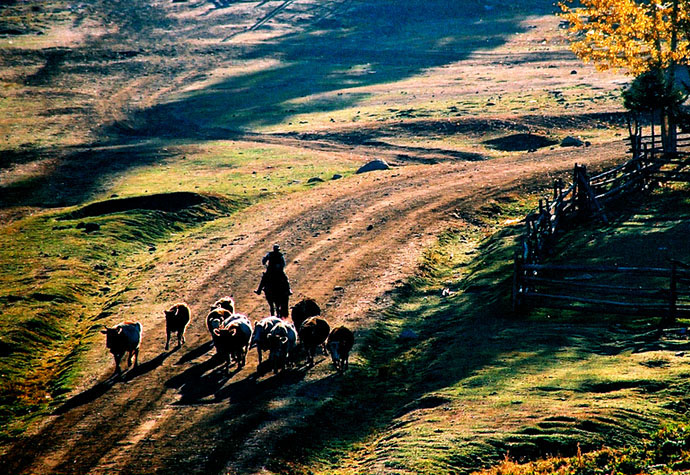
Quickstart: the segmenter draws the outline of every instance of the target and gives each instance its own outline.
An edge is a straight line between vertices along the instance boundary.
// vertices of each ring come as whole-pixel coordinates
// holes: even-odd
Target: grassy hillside
[[[274,198],[298,199],[301,193],[339,174],[348,180],[361,163],[379,157],[399,165],[477,162],[506,157],[543,166],[546,157],[578,156],[618,143],[625,128],[618,91],[627,78],[596,73],[571,55],[551,1],[410,0],[266,2],[27,1],[0,4],[0,229],[0,445],[12,440],[62,402],[70,390],[106,376],[107,367],[84,384],[84,354],[103,347],[99,328],[133,307],[142,315],[176,297],[173,282],[151,289],[147,280],[212,232],[220,247],[233,238],[235,219],[253,205]],[[321,365],[297,392],[307,397],[294,405],[319,409],[300,426],[281,428],[278,454],[268,468],[278,473],[461,473],[495,464],[507,456],[517,461],[609,447],[641,446],[640,437],[685,411],[687,363],[675,353],[687,350],[685,336],[672,332],[650,337],[648,320],[537,311],[518,319],[509,314],[508,301],[512,255],[521,228],[510,224],[534,206],[536,197],[513,194],[468,211],[464,226],[447,230],[425,254],[416,275],[380,297],[358,334],[358,350],[350,371],[340,378]],[[687,253],[687,189],[668,188],[606,228],[591,226],[584,235],[564,237],[563,258],[658,264],[662,254],[645,251],[662,248],[681,260]],[[158,419],[153,402],[144,428],[135,425],[121,462],[138,450]],[[579,136],[593,147],[572,152],[556,145],[567,135]],[[313,235],[324,240],[307,251],[319,254],[332,238],[327,218]],[[195,254],[165,277],[172,281],[195,272]],[[211,465],[220,471],[228,459],[219,443]],[[151,471],[170,469],[164,455],[149,460]],[[152,302],[130,301],[133,290],[146,288]],[[352,283],[361,270],[344,267],[342,280]],[[264,415],[260,408],[250,415],[261,433]],[[333,398],[320,399],[334,381],[338,389]],[[239,440],[250,445],[239,432],[220,440]],[[528,144],[535,136],[543,142],[538,151]],[[161,385],[171,400],[180,394]],[[265,393],[266,405],[281,405]],[[384,196],[371,207],[387,205]]]
[[[498,227],[496,219],[486,219],[484,226],[450,230],[425,255],[419,274],[396,291],[393,305],[378,316],[375,328],[365,334],[359,359],[340,383],[340,391],[334,399],[324,403],[320,413],[282,443],[290,469],[278,462],[271,468],[282,473],[467,473],[481,466],[492,466],[505,458],[520,462],[558,454],[576,457],[568,462],[573,468],[582,461],[577,455],[606,447],[615,449],[588,455],[583,469],[562,474],[606,473],[607,464],[636,457],[629,467],[643,468],[673,460],[678,471],[687,461],[686,426],[668,425],[683,418],[688,408],[686,379],[690,371],[686,353],[690,347],[684,321],[661,333],[654,331],[660,319],[535,310],[522,317],[512,316],[509,307],[512,258],[521,227]],[[620,264],[653,264],[659,257],[648,249],[662,247],[674,255],[687,257],[688,207],[687,186],[658,189],[647,199],[623,205],[612,225],[602,226],[592,223],[563,237],[558,262],[586,259],[595,262],[607,255]],[[491,474],[547,473],[566,463],[561,459],[538,465],[506,464]],[[523,213],[528,202],[492,203],[504,218]],[[667,458],[651,453],[664,443]],[[620,473],[639,473],[634,469],[620,469]]]
[[[14,221],[0,229],[0,243],[3,264],[0,268],[0,412],[1,439],[22,432],[23,424],[15,424],[39,414],[53,405],[72,385],[80,354],[100,338],[99,329],[124,301],[118,297],[127,290],[143,284],[142,280],[171,250],[183,245],[190,235],[203,232],[206,223],[217,221],[264,199],[316,186],[307,179],[317,177],[328,180],[337,172],[343,175],[352,173],[353,162],[335,157],[328,158],[287,147],[227,142],[170,145],[168,158],[154,165],[140,166],[126,175],[117,175],[101,186],[103,199],[88,202],[84,205],[40,213]],[[33,196],[38,202],[49,197],[37,193]],[[161,294],[161,302],[171,297]]]

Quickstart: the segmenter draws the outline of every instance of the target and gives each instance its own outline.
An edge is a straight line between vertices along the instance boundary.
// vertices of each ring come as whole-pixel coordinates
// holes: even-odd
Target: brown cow
[[[291,316],[296,329],[299,329],[302,323],[308,318],[321,315],[321,310],[318,304],[312,299],[308,298],[299,302],[293,307]]]
[[[339,326],[331,331],[326,343],[326,346],[331,355],[333,363],[337,370],[341,373],[347,369],[349,362],[349,354],[354,344],[354,337],[353,332],[344,326]]]
[[[231,313],[235,313],[235,303],[233,298],[229,296],[224,296],[219,299],[213,304],[212,308],[222,308],[229,311]]]
[[[320,317],[312,317],[305,320],[299,328],[298,335],[307,355],[307,363],[309,367],[313,366],[316,348],[324,343],[329,335],[330,327],[326,320]]]
[[[178,303],[171,306],[168,310],[164,310],[166,322],[166,332],[167,336],[165,346],[165,350],[169,350],[169,344],[172,333],[177,333],[177,346],[178,348],[185,343],[184,333],[191,319],[191,313],[189,307],[184,303]]]

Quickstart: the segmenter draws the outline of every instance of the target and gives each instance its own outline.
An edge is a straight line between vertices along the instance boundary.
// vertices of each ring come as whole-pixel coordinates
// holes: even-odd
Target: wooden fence
[[[521,277],[515,281],[521,287],[515,294],[520,300],[517,305],[529,307],[551,308],[590,311],[595,307],[597,313],[607,313],[660,316],[663,325],[671,324],[678,316],[690,316],[690,269],[684,268],[677,263],[673,263],[670,268],[604,266],[556,265],[538,264],[517,264],[516,275]]]
[[[610,312],[652,315],[663,315],[663,323],[670,322],[679,315],[690,312],[690,290],[684,287],[690,280],[690,271],[678,262],[667,268],[570,266],[550,266],[542,263],[551,254],[559,232],[581,220],[595,217],[607,224],[606,205],[615,200],[651,189],[661,181],[690,181],[690,135],[678,136],[678,147],[675,153],[664,153],[657,138],[637,137],[637,144],[632,144],[632,159],[621,165],[594,176],[590,177],[585,166],[576,164],[573,170],[572,183],[567,188],[561,179],[554,183],[552,197],[539,200],[539,209],[525,217],[526,228],[521,250],[516,253],[512,297],[513,308],[516,313],[528,306],[583,309],[591,310],[593,306]],[[621,275],[627,276],[626,280],[618,284],[600,283],[619,281]]]

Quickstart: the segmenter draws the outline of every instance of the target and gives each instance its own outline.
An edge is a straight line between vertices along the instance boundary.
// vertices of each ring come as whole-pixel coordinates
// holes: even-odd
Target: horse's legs
[[[278,311],[281,318],[287,318],[289,315],[288,309],[289,307],[289,297],[286,296],[285,298],[281,298],[279,305]]]
[[[267,298],[267,301],[269,305],[270,309],[270,315],[272,316],[276,315],[275,314],[276,309],[273,301]]]

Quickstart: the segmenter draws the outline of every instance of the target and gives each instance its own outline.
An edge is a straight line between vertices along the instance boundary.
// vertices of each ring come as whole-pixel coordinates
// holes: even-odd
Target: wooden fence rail
[[[567,188],[561,179],[554,182],[552,196],[539,201],[539,209],[525,217],[526,228],[520,251],[516,253],[512,295],[513,309],[517,312],[526,306],[572,308],[572,303],[595,305],[618,310],[622,313],[649,314],[666,310],[665,323],[681,314],[690,314],[690,291],[687,296],[677,289],[680,283],[690,282],[690,270],[677,268],[682,263],[676,263],[670,268],[619,267],[605,268],[574,266],[544,266],[543,262],[552,252],[559,232],[579,221],[593,216],[607,224],[606,204],[621,198],[649,190],[661,181],[690,181],[690,133],[678,137],[678,147],[674,153],[662,153],[660,139],[656,137],[637,137],[637,143],[632,146],[633,158],[626,163],[590,177],[585,166],[574,164],[572,183]],[[628,273],[649,278],[665,277],[670,279],[668,288],[650,288],[643,291],[644,285],[630,286],[620,285],[616,286],[568,281],[569,289],[581,295],[552,293],[549,288],[566,286],[563,280],[545,278],[542,274],[557,271],[563,273],[571,272],[604,273],[613,277]],[[614,300],[610,298],[632,296],[652,298],[652,302],[637,302]],[[582,294],[602,294],[609,296],[605,299],[591,298]]]
[[[575,310],[591,310],[592,306],[596,306],[598,312],[661,316],[663,324],[672,323],[678,316],[690,316],[690,270],[680,268],[675,262],[668,268],[566,265],[522,264],[517,261],[515,270],[518,278],[513,281],[520,287],[514,290],[514,295],[518,300],[514,305]]]

